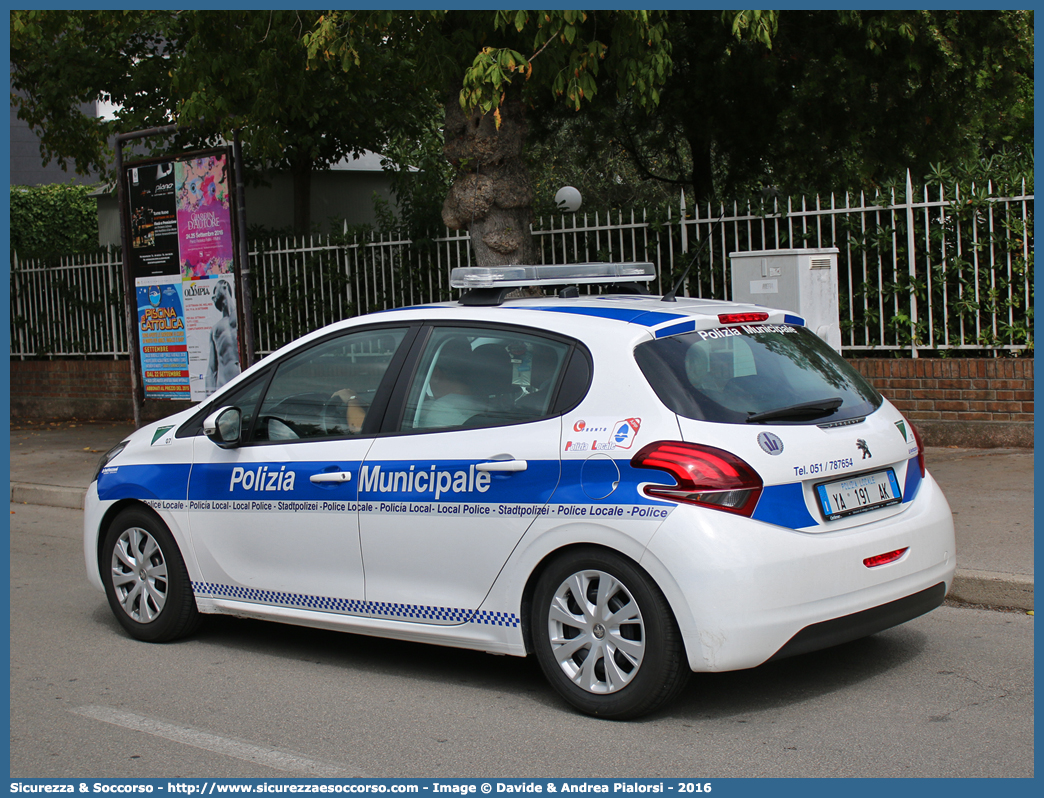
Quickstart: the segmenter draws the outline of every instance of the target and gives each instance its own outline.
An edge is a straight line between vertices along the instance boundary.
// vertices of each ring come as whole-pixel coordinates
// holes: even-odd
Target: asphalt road
[[[11,505],[11,650],[10,765],[12,777],[295,777],[299,776],[476,777],[1023,777],[1033,776],[1033,618],[1023,614],[945,607],[893,630],[834,649],[732,674],[696,674],[678,704],[641,722],[611,723],[577,715],[556,698],[532,661],[228,618],[213,618],[190,640],[163,646],[128,639],[84,577],[80,511],[29,505]]]

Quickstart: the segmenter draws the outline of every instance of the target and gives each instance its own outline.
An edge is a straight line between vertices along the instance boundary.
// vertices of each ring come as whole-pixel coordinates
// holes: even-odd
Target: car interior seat
[[[538,417],[547,413],[550,397],[550,392],[554,388],[559,370],[558,365],[558,356],[552,347],[533,343],[530,347],[531,364],[530,383],[527,393],[517,399],[516,406],[524,411],[526,417]]]
[[[472,380],[470,384],[474,387],[475,395],[486,399],[491,409],[497,409],[502,406],[505,398],[513,396],[514,388],[512,381],[512,365],[510,355],[502,344],[483,344],[473,350],[470,364]]]

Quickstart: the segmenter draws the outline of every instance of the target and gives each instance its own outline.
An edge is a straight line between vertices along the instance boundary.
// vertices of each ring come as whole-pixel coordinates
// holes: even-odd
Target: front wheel
[[[110,607],[119,622],[134,638],[151,642],[165,642],[190,634],[198,624],[199,616],[187,571],[176,542],[165,524],[150,511],[134,508],[120,513],[109,527],[104,539],[101,556],[104,586]]]
[[[608,550],[587,549],[566,554],[553,562],[539,578],[534,595],[533,624],[533,643],[537,659],[548,681],[569,703],[588,714],[615,720],[631,719],[653,711],[678,695],[686,683],[689,672],[679,631],[667,601],[648,575],[630,560]]]

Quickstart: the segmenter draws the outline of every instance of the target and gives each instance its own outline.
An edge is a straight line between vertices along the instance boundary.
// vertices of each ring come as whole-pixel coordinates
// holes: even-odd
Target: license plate
[[[816,489],[821,509],[826,520],[833,520],[883,507],[900,503],[902,498],[898,482],[892,469],[858,475],[839,480],[818,484]]]

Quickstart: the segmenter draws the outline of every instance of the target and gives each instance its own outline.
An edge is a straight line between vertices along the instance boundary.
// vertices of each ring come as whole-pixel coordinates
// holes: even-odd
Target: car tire
[[[186,567],[176,542],[166,525],[156,515],[145,509],[133,508],[121,512],[109,527],[104,538],[100,559],[105,590],[110,606],[118,621],[131,636],[147,642],[167,642],[190,634],[198,625],[200,618]]]
[[[534,653],[547,679],[563,698],[582,712],[607,719],[624,720],[647,714],[676,698],[687,682],[689,671],[680,634],[668,602],[648,574],[629,559],[608,550],[588,548],[567,553],[551,563],[538,580],[534,595],[532,631]]]

